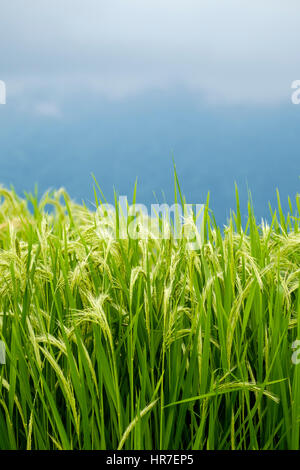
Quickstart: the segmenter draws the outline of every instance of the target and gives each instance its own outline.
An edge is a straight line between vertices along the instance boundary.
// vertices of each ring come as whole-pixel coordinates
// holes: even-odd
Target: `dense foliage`
[[[237,207],[224,230],[217,226],[207,204],[205,209],[203,238],[199,250],[188,250],[185,239],[129,239],[98,238],[96,212],[71,201],[64,191],[48,193],[40,200],[32,194],[21,200],[13,191],[2,189],[0,211],[0,339],[6,344],[6,365],[0,365],[0,449],[299,449],[300,367],[292,362],[292,344],[300,335],[300,236],[299,227],[300,197],[296,197],[295,206],[284,216],[279,201],[277,211],[271,212],[269,225],[256,223],[250,202],[247,220],[242,224],[237,195]]]

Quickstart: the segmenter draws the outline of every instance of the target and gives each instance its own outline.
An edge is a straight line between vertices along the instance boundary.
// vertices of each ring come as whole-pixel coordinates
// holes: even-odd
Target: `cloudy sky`
[[[139,177],[141,202],[152,202],[152,190],[161,191],[172,197],[172,155],[182,176],[184,189],[193,203],[202,203],[206,198],[207,191],[211,191],[213,207],[222,221],[234,203],[234,180],[245,189],[240,200],[246,202],[248,185],[253,191],[259,215],[265,215],[278,186],[284,198],[299,191],[299,150],[300,107],[291,104],[292,82],[300,78],[300,0],[14,0],[0,0],[0,77],[7,85],[7,104],[0,107],[0,184],[13,184],[19,192],[32,189],[36,182],[43,191],[50,187],[66,186],[74,198],[90,198],[91,172],[95,173],[106,195],[114,185],[123,194],[130,194],[135,177]]]
[[[297,78],[300,35],[299,21],[300,5],[299,0],[253,0],[249,1],[231,0],[105,0],[3,0],[1,4],[0,27],[1,73],[8,85],[8,93],[12,96],[26,93],[34,93],[41,98],[54,93],[57,97],[61,94],[83,92],[102,94],[112,99],[117,99],[151,90],[187,89],[209,102],[240,103],[247,102],[275,104],[286,100],[290,93],[290,83]],[[32,103],[33,107],[43,113],[55,114],[55,103]]]

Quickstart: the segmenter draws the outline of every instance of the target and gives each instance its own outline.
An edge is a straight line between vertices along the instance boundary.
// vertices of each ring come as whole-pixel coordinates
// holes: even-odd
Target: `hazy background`
[[[111,200],[113,186],[122,194],[131,196],[135,177],[139,180],[138,203],[154,203],[153,190],[162,202],[161,189],[165,192],[168,203],[173,201],[172,155],[176,162],[184,193],[190,203],[202,203],[206,198],[207,191],[211,191],[211,204],[219,221],[224,222],[234,204],[234,180],[241,191],[243,212],[246,210],[247,184],[251,190],[258,217],[268,215],[268,201],[275,202],[275,188],[279,188],[283,199],[296,194],[299,189],[299,149],[300,107],[291,103],[291,82],[300,78],[300,4],[298,0],[249,0],[245,1],[221,0],[2,0],[0,7],[0,78],[7,84],[7,104],[0,107],[0,183],[14,185],[19,192],[32,189],[37,182],[41,193],[50,187],[64,186],[78,202],[93,200],[91,171],[95,174],[107,198]]]

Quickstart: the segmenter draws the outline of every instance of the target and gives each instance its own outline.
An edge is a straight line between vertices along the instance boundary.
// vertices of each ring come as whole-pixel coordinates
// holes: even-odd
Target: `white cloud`
[[[34,82],[44,83],[36,91],[42,89],[45,97],[49,86],[70,94],[90,90],[117,99],[133,94],[155,89],[188,89],[211,101],[269,103],[287,102],[290,98],[290,86],[292,81],[300,77],[299,49],[300,37],[299,19],[300,2],[296,0],[285,2],[281,0],[205,0],[44,0],[40,2],[33,0],[14,0],[1,8],[0,29],[3,41],[0,41],[2,70],[14,85],[27,81],[27,87],[34,89]]]

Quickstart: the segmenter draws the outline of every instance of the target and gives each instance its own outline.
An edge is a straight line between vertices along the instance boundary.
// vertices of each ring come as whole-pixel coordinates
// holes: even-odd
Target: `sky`
[[[118,99],[152,90],[168,90],[178,87],[197,93],[203,98],[213,102],[271,104],[282,102],[288,97],[291,80],[297,78],[300,35],[299,22],[300,4],[297,0],[231,1],[211,0],[207,1],[191,0],[84,0],[2,0],[0,20],[1,74],[8,83],[10,95],[34,94],[37,102],[31,104],[37,113],[55,115],[54,107],[64,106],[58,102],[47,103],[47,92],[54,89],[60,97],[66,93],[89,92],[99,93],[112,99]],[[45,103],[39,104],[38,98],[45,99]]]
[[[299,25],[300,4],[299,0],[248,0],[244,1],[224,0],[38,0],[2,0],[0,8],[0,80],[5,81],[7,89],[7,104],[0,107],[0,138],[2,142],[0,182],[16,184],[18,188],[42,181],[41,188],[64,183],[54,176],[59,162],[74,155],[73,183],[68,184],[75,196],[83,197],[87,191],[76,190],[75,179],[82,175],[86,158],[86,173],[102,168],[106,187],[123,182],[124,170],[120,162],[127,160],[129,169],[141,176],[144,187],[149,188],[157,179],[163,186],[168,184],[161,177],[160,160],[164,169],[170,164],[172,152],[187,179],[195,179],[191,166],[202,172],[209,158],[208,171],[225,161],[231,168],[230,186],[235,176],[246,179],[253,169],[249,166],[251,150],[257,153],[255,157],[270,163],[269,151],[274,150],[272,135],[281,136],[275,150],[282,149],[288,170],[294,177],[297,158],[296,134],[300,109],[291,108],[291,83],[300,78],[299,61],[300,30]],[[244,153],[247,165],[240,164],[240,170],[234,173],[237,151]],[[221,170],[216,176],[204,190],[220,188],[222,174]],[[146,177],[151,157],[156,162],[157,170],[150,182]],[[38,151],[42,152],[40,173],[30,167]],[[214,143],[215,128],[223,143],[224,151]],[[279,168],[270,190],[281,183]],[[100,142],[96,132],[97,127],[105,129]],[[235,149],[225,144],[236,138]],[[153,151],[144,148],[150,138]],[[255,138],[258,134],[262,145],[258,148]],[[212,141],[201,144],[208,134]],[[87,146],[78,142],[79,133]],[[199,125],[206,130],[196,134]],[[266,133],[261,132],[261,125],[266,125]],[[23,168],[22,174],[18,174],[18,165]],[[48,160],[53,159],[53,167],[49,167]],[[142,125],[154,130],[151,134]],[[258,190],[264,191],[262,181]],[[119,137],[116,145],[116,127]],[[85,157],[78,153],[79,146]]]

